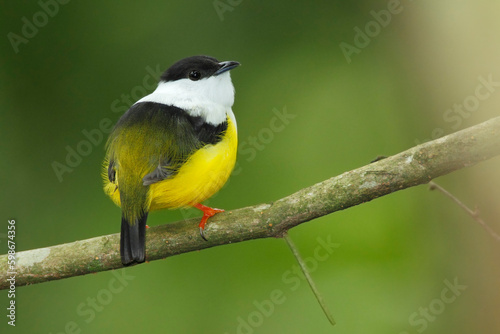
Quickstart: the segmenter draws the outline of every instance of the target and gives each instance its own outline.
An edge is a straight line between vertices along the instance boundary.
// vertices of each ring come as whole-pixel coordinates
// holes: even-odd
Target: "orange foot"
[[[202,211],[203,211],[203,216],[199,225],[200,231],[200,235],[206,242],[207,240],[204,235],[204,229],[208,219],[218,213],[223,212],[225,211],[222,209],[211,208],[198,203],[193,206]]]

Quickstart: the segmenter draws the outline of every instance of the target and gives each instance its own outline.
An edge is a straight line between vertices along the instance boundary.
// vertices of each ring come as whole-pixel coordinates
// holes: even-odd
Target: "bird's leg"
[[[200,235],[206,242],[207,240],[204,235],[204,231],[205,225],[208,219],[216,214],[224,211],[223,209],[211,208],[198,203],[193,206],[203,212],[203,216],[199,225],[200,231]]]

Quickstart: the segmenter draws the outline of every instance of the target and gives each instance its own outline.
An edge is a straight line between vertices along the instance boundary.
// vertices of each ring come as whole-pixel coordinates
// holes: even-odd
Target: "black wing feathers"
[[[110,160],[109,162],[108,169],[108,178],[110,182],[114,183],[116,179],[116,175],[115,164],[114,160]]]

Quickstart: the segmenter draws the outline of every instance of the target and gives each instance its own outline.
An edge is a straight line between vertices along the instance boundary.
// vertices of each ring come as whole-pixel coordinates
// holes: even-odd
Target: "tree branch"
[[[437,177],[474,164],[500,154],[500,116],[488,121],[430,142],[425,143],[398,154],[318,183],[272,203],[256,205],[219,214],[212,218],[207,225],[206,234],[208,241],[201,240],[198,229],[199,218],[152,227],[147,230],[147,262],[175,255],[220,245],[267,237],[281,237],[287,230],[307,221],[366,202],[396,191],[421,184],[425,184]],[[19,252],[16,256],[16,285],[21,286],[113,269],[122,268],[119,252],[119,233],[45,248]],[[7,255],[1,255],[0,260],[0,289],[8,288],[9,269]]]

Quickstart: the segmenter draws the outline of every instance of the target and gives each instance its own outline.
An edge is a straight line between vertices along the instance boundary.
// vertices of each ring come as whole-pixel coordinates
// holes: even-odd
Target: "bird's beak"
[[[219,63],[220,67],[214,74],[214,76],[216,76],[232,69],[240,65],[240,63],[236,61],[224,61]]]

